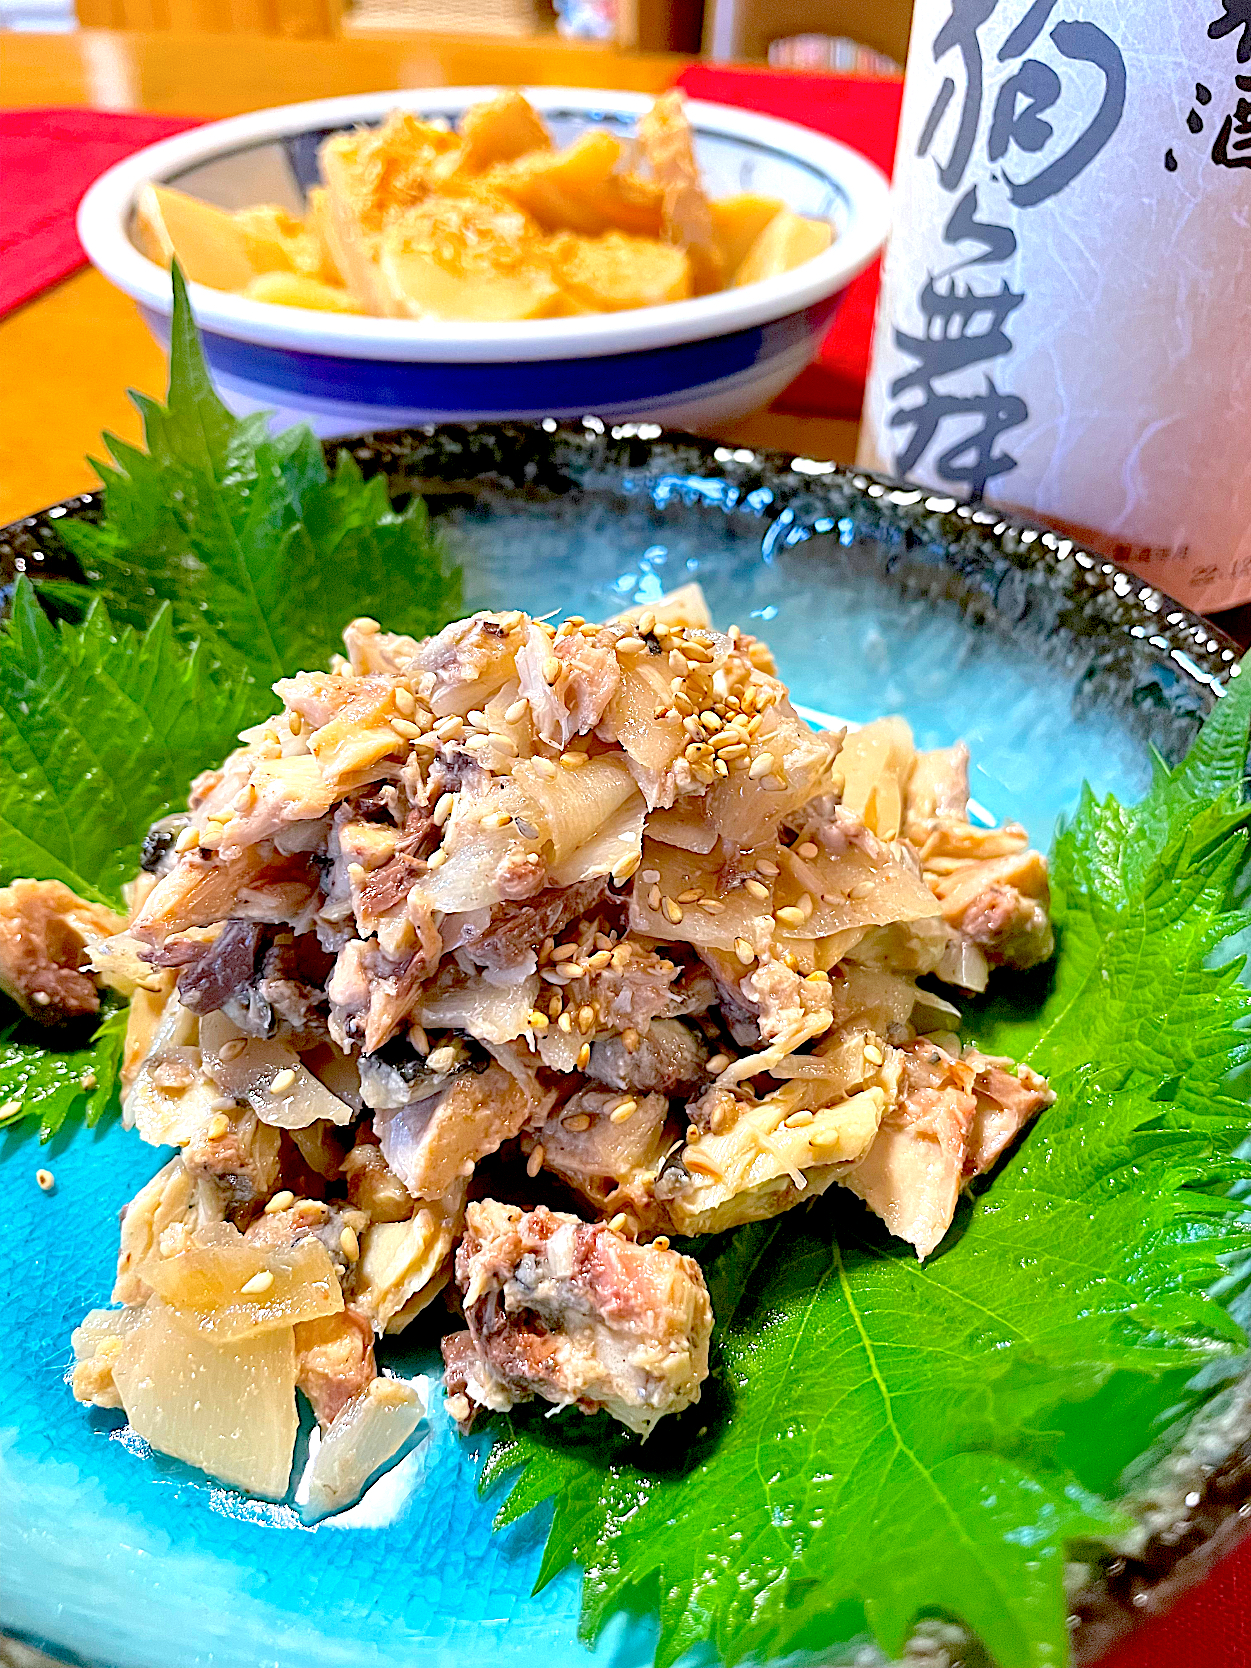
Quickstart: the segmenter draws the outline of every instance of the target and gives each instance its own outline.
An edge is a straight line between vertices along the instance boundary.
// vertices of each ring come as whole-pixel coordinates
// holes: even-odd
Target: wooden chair
[[[324,39],[340,33],[341,0],[75,0],[79,22],[83,27],[147,32],[166,31],[218,34],[261,34],[296,39]]]
[[[703,55],[716,60],[766,58],[770,41],[812,31],[831,36],[846,36],[890,57],[902,66],[906,61],[913,0],[707,0],[704,12]]]

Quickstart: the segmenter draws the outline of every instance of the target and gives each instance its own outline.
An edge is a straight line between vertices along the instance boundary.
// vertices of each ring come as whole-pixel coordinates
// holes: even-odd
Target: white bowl
[[[221,395],[238,411],[277,408],[282,420],[306,419],[324,436],[428,422],[576,417],[586,413],[680,424],[726,419],[764,406],[812,360],[849,281],[873,259],[888,232],[887,183],[880,171],[846,146],[797,125],[719,105],[688,102],[700,167],[713,197],[748,189],[779,198],[800,213],[832,220],[837,234],[830,249],[787,274],[726,292],[624,313],[496,324],[419,322],[323,313],[253,301],[193,283],[189,294]],[[167,341],[173,294],[168,273],[141,254],[130,237],[137,195],[148,181],[167,183],[230,210],[265,200],[301,213],[307,189],[317,183],[317,148],[328,135],[361,124],[376,124],[395,108],[452,120],[497,88],[424,89],[356,95],[277,108],[214,123],[149,147],[109,170],[88,190],[78,213],[78,234],[93,264],[137,302],[157,336]],[[592,126],[626,135],[653,101],[643,94],[543,87],[525,90],[561,145]]]

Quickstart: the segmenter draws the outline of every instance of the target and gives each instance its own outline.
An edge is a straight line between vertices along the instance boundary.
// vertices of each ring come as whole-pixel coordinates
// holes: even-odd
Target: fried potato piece
[[[477,173],[497,163],[506,163],[529,153],[546,152],[552,149],[551,138],[541,118],[520,92],[510,91],[472,107],[464,113],[459,126],[459,135],[464,145],[462,168]]]
[[[378,262],[378,282],[389,316],[495,322],[550,316],[560,308],[560,293],[531,219],[503,201],[481,198],[436,199],[387,228],[381,238]]]
[[[462,159],[463,147],[457,137],[406,112],[395,111],[380,128],[334,135],[323,144],[318,157],[327,197],[314,211],[334,261],[345,283],[368,312],[399,317],[387,304],[388,293],[378,280],[378,242],[387,223],[440,189]]]
[[[691,264],[685,251],[651,238],[640,237],[617,231],[610,231],[595,239],[572,233],[555,234],[549,245],[554,279],[579,310],[598,312],[614,312],[655,305],[687,298],[692,294]]]
[[[570,231],[593,235],[613,228],[657,237],[661,227],[661,191],[657,185],[621,170],[625,152],[619,140],[598,130],[586,133],[560,152],[532,153],[489,171],[484,178],[490,186],[528,213],[547,231]]]
[[[733,277],[732,287],[740,287],[790,271],[828,249],[833,239],[833,229],[827,222],[808,219],[783,208],[765,227],[752,245]]]
[[[331,285],[301,273],[274,272],[262,274],[251,280],[242,292],[245,298],[280,305],[339,313],[359,314],[364,310],[350,291],[343,287]]]
[[[288,263],[269,239],[250,238],[244,225],[226,211],[166,186],[148,185],[141,191],[136,210],[135,239],[142,253],[161,266],[168,268],[176,257],[187,279],[224,291],[240,291],[259,273]]]
[[[722,258],[722,271],[730,278],[736,273],[754,243],[770,222],[785,205],[780,200],[752,193],[741,193],[721,200],[711,200],[709,205],[714,236]]]

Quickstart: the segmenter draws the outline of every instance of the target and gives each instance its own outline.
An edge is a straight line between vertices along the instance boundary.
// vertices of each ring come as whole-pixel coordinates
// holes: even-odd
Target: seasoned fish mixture
[[[460,1424],[529,1401],[606,1412],[638,1435],[700,1399],[714,1318],[698,1260],[674,1246],[848,1190],[924,1259],[943,1241],[961,1194],[1054,1097],[1030,1069],[962,1047],[955,996],[981,990],[997,967],[1029,968],[1052,953],[1046,864],[1020,827],[970,821],[965,747],[919,752],[900,718],[817,732],[799,718],[764,643],[738,629],[715,630],[695,587],[601,624],[482,612],[420,642],[357,619],[329,670],[303,672],[274,686],[282,709],[193,784],[189,810],[151,829],[124,923],[52,883],[19,882],[0,895],[0,984],[45,1023],[93,1010],[102,983],[131,997],[124,1060],[124,1119],[146,1141],[178,1151],[124,1210],[113,1309],[93,1311],[74,1335],[73,1391],[84,1402],[121,1409],[150,1444],[263,1496],[288,1491],[301,1390],[323,1431],[306,1491],[317,1510],[334,1510],[415,1428],[421,1398],[405,1381],[380,1375],[374,1348],[440,1298],[457,1317],[443,1341],[447,1409]]]

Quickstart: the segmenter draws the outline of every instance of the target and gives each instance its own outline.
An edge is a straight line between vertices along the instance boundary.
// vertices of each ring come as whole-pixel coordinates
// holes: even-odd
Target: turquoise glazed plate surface
[[[966,738],[974,755],[973,795],[995,815],[1019,817],[1043,847],[1087,778],[1098,791],[1136,797],[1148,780],[1150,744],[1179,757],[1236,656],[1228,641],[1145,585],[1051,534],[830,466],[588,422],[408,432],[351,443],[365,470],[385,472],[395,493],[422,491],[465,572],[466,603],[601,617],[694,579],[703,585],[719,626],[738,621],[769,640],[798,702],[854,721],[901,711],[925,748]],[[479,1499],[475,1479],[488,1444],[460,1440],[435,1395],[417,1446],[348,1513],[309,1529],[292,1506],[255,1502],[147,1449],[116,1414],[81,1409],[65,1385],[71,1330],[86,1311],[109,1301],[119,1208],[164,1160],[113,1120],[41,1147],[27,1131],[4,1138],[3,1240],[9,1289],[6,1347],[0,1365],[0,1627],[71,1661],[121,1668],[401,1668],[461,1668],[471,1660],[503,1667],[638,1668],[650,1661],[656,1632],[646,1617],[616,1618],[591,1651],[578,1640],[579,1579],[571,1570],[531,1597],[547,1522],[542,1514],[498,1535],[490,1527],[499,1499]],[[55,529],[63,516],[99,513],[89,496],[0,533],[0,577],[65,568]],[[397,1369],[436,1372],[433,1323],[383,1352]],[[56,1190],[45,1196],[34,1180],[38,1164],[55,1170]]]

